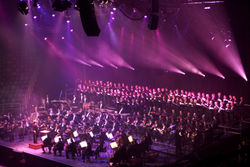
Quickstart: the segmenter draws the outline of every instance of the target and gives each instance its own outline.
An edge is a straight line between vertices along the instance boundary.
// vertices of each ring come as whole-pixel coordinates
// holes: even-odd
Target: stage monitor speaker
[[[100,32],[100,29],[97,22],[95,13],[94,4],[92,0],[78,0],[78,2],[80,14],[82,25],[87,36],[99,36]]]
[[[149,11],[148,24],[148,28],[151,30],[156,30],[158,26],[159,18],[158,14],[159,12],[159,0],[150,0],[150,6],[151,4]]]

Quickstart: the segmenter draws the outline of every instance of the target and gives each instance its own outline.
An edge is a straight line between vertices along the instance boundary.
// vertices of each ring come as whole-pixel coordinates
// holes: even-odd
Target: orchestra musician
[[[72,138],[70,139],[71,141],[70,145],[69,142],[66,147],[66,158],[69,159],[69,153],[73,154],[72,155],[72,159],[75,159],[75,156],[77,152],[77,146],[75,142],[74,142]]]
[[[64,141],[63,143],[62,138],[59,138],[59,139],[58,143],[55,144],[53,150],[54,155],[56,156],[57,154],[56,155],[57,151],[59,152],[59,156],[62,156],[62,152],[64,149]]]
[[[51,153],[51,149],[53,145],[52,142],[52,140],[50,134],[48,134],[47,137],[43,142],[42,149],[44,154],[45,152],[45,151],[46,146],[49,150],[49,153]]]

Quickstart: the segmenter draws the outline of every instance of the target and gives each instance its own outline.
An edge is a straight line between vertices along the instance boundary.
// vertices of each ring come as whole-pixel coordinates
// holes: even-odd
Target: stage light
[[[210,10],[212,8],[209,6],[205,6],[204,9],[206,10]]]
[[[24,24],[26,28],[28,25],[27,23]]]
[[[47,40],[47,37],[44,37],[44,40]]]
[[[112,15],[115,13],[112,11],[109,13]]]
[[[146,20],[147,16],[147,15],[145,15],[144,17]]]
[[[18,9],[23,15],[27,15],[29,11],[29,8],[26,1],[20,1],[18,4]]]
[[[69,24],[70,22],[70,20],[68,20],[65,22]]]
[[[37,19],[37,16],[33,16],[33,19]]]
[[[55,14],[52,14],[52,17],[55,17]]]
[[[63,12],[64,11],[70,8],[71,8],[72,4],[70,1],[64,0],[55,0],[53,4],[52,5],[52,9],[53,7],[55,11]]]
[[[85,141],[83,141],[79,143],[81,148],[84,148],[88,146],[87,142]]]
[[[112,20],[115,20],[114,16],[113,18],[112,16]]]
[[[225,48],[226,47],[227,49],[230,45],[231,44],[226,44]]]
[[[63,40],[66,38],[63,36],[60,38]]]
[[[75,30],[71,29],[70,32],[73,32]]]
[[[114,7],[113,10],[114,11],[116,11],[118,9]]]

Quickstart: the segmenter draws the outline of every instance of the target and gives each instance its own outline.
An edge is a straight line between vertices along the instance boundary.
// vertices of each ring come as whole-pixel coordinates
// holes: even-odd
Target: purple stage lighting
[[[133,13],[136,13],[136,9],[134,7],[133,9]]]
[[[41,8],[40,4],[37,4],[37,8],[40,9]]]
[[[70,22],[70,20],[65,21],[69,24]]]
[[[114,11],[116,11],[118,9],[114,7],[113,10]]]
[[[47,39],[47,37],[44,37],[45,42]]]
[[[112,11],[109,13],[112,15],[115,13]]]
[[[55,14],[52,14],[52,17],[55,17]]]
[[[147,16],[147,15],[145,15],[144,17],[146,20]]]
[[[70,32],[73,32],[75,30],[71,29],[70,28]]]
[[[115,20],[114,16],[113,18],[112,16],[112,20]]]
[[[26,28],[28,25],[27,23],[24,24]]]
[[[63,40],[66,38],[63,36],[60,38]]]
[[[209,6],[204,7],[205,10],[210,10],[212,8]]]
[[[37,19],[37,16],[33,16],[33,19]]]

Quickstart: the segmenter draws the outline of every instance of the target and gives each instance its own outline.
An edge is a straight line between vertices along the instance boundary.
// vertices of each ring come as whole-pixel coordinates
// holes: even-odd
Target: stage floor
[[[23,152],[37,156],[43,158],[61,163],[67,165],[75,167],[82,167],[84,163],[84,166],[87,167],[103,167],[108,166],[108,157],[111,156],[109,152],[105,153],[100,153],[100,156],[102,156],[98,159],[93,158],[95,157],[91,157],[91,159],[89,163],[85,162],[82,162],[82,160],[80,157],[76,157],[76,159],[75,160],[71,159],[66,159],[65,153],[63,150],[63,156],[54,156],[52,152],[52,154],[47,153],[43,153],[42,149],[35,149],[29,148],[29,143],[32,143],[33,141],[31,137],[27,136],[26,136],[24,141],[15,140],[14,142],[11,142],[0,140],[0,145],[13,149],[13,151],[18,152]]]
[[[107,147],[107,152],[103,153],[100,153],[100,158],[96,159],[93,157],[90,158],[90,162],[83,162],[81,158],[82,157],[78,157],[77,156],[75,160],[71,159],[66,159],[65,153],[63,150],[63,156],[54,156],[52,152],[52,154],[47,153],[43,153],[42,149],[35,149],[29,148],[29,144],[33,142],[32,137],[33,136],[25,136],[25,137],[24,141],[20,141],[17,139],[13,142],[6,141],[2,140],[0,140],[0,145],[13,149],[13,151],[18,152],[22,152],[43,158],[60,163],[66,165],[75,167],[79,167],[84,165],[86,167],[103,167],[108,166],[109,157],[113,155],[113,152],[111,148]],[[154,151],[159,153],[159,155],[156,162],[148,163],[147,163],[143,166],[160,166],[164,164],[167,164],[175,162],[178,158],[174,155],[175,151],[175,147],[174,147],[170,145],[163,144],[165,143],[154,142],[154,143],[151,148]],[[38,142],[42,143],[42,140]]]

